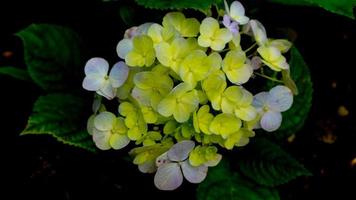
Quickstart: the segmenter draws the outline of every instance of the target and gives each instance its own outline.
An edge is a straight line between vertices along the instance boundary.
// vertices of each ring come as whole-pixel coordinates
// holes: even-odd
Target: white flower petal
[[[182,172],[178,163],[168,163],[163,165],[158,168],[154,178],[154,183],[157,188],[161,190],[173,190],[177,188],[182,184],[183,180]]]
[[[104,150],[109,150],[111,147],[109,143],[110,135],[111,135],[110,131],[100,131],[96,129],[94,129],[93,134],[93,140],[95,144],[99,149]]]
[[[112,148],[116,150],[121,149],[125,147],[129,144],[130,140],[127,136],[128,135],[118,134],[112,134],[109,141]]]
[[[267,36],[266,31],[264,27],[259,21],[255,20],[250,20],[250,26],[252,30],[254,37],[259,46],[264,46],[268,40],[267,41]]]
[[[254,99],[252,105],[257,109],[261,109],[268,104],[267,103],[269,97],[269,93],[267,92],[261,92],[257,94],[254,97]]]
[[[112,86],[112,87],[117,88],[123,85],[127,79],[128,78],[129,70],[128,66],[123,62],[121,61],[117,63],[116,63],[111,70],[109,76]]]
[[[237,20],[236,20],[239,24],[244,25],[248,23],[249,22],[249,18],[245,16],[239,16],[241,17]]]
[[[116,118],[116,117],[113,113],[105,111],[106,112],[101,112],[100,114],[95,117],[94,122],[94,127],[100,131],[109,131],[113,129],[113,126],[115,122]]]
[[[239,24],[243,25],[248,23],[249,19],[249,18],[245,16],[245,10],[242,4],[238,1],[235,1],[231,4],[229,14],[231,18],[238,22]]]
[[[189,162],[189,160],[187,160],[181,163],[180,162],[184,177],[190,182],[193,183],[199,183],[203,181],[206,178],[208,170],[208,167],[204,165],[201,165],[197,167],[192,166]]]
[[[167,152],[164,153],[157,157],[155,163],[157,167],[159,167],[163,165],[171,162],[168,157]]]
[[[96,92],[100,95],[105,97],[106,98],[110,100],[114,98],[116,94],[116,89],[113,88],[110,82],[110,80],[105,80],[103,86]]]
[[[104,77],[92,74],[87,76],[86,76],[83,81],[82,86],[85,89],[89,91],[96,91],[100,89],[103,85],[105,81]]]
[[[237,17],[240,16],[244,16],[245,14],[245,10],[242,4],[238,1],[234,1],[234,3],[233,1],[230,7],[230,16],[233,18],[237,16]]]
[[[293,102],[293,96],[292,92],[289,88],[284,86],[278,85],[270,90],[269,95],[270,93],[269,102],[268,100],[269,105],[274,111],[283,112],[287,110],[292,106]]]
[[[106,76],[108,72],[109,66],[108,62],[104,59],[102,58],[96,57],[94,58],[90,58],[92,59],[88,60],[85,66],[85,75],[92,75],[101,77],[105,77]]]
[[[272,132],[276,130],[280,127],[282,120],[282,116],[280,112],[267,111],[264,115],[263,115],[261,119],[260,124],[262,128],[263,129],[269,132]]]
[[[139,26],[138,27],[136,31],[136,35],[148,34],[146,33],[148,33],[148,29],[155,23],[149,22],[142,24]]]
[[[125,59],[126,55],[133,49],[133,43],[131,39],[124,39],[120,41],[117,46],[116,49],[118,55],[121,59]]]
[[[188,158],[189,154],[195,146],[195,144],[193,141],[189,140],[184,140],[172,146],[170,150],[168,152],[168,156],[169,160],[174,161],[182,161]]]

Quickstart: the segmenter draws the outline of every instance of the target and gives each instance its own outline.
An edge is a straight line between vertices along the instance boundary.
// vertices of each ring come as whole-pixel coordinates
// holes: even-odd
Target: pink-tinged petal
[[[292,106],[293,102],[293,94],[291,90],[287,87],[279,85],[270,90],[269,95],[270,93],[269,101],[269,105],[274,111],[283,112],[287,110]]]
[[[171,163],[171,162],[168,157],[167,152],[164,153],[157,157],[155,163],[157,167],[159,167],[165,164],[170,163]]]
[[[116,94],[116,90],[113,88],[109,80],[105,80],[104,84],[103,85],[97,92],[100,96],[101,95],[110,100],[114,98]]]
[[[172,146],[171,148],[168,152],[168,158],[172,161],[182,161],[188,158],[189,154],[195,146],[195,144],[193,141],[189,140],[184,140]]]
[[[100,89],[103,85],[105,81],[104,77],[93,75],[89,75],[84,78],[82,85],[83,88],[89,91],[96,91]]]
[[[138,166],[139,171],[143,173],[152,173],[156,171],[157,169],[155,165],[155,162],[153,161],[148,161],[144,163],[139,165]]]
[[[269,132],[272,132],[276,130],[280,127],[282,120],[282,116],[280,112],[267,111],[264,115],[263,115],[261,119],[260,124],[262,128],[263,129]]]
[[[190,182],[193,183],[199,183],[203,181],[206,178],[208,170],[208,167],[204,165],[201,165],[197,167],[192,166],[189,162],[189,160],[187,160],[181,163],[180,162],[184,177]]]
[[[259,69],[262,65],[262,61],[260,57],[258,56],[254,56],[251,60],[251,65],[253,69],[254,70],[255,70]]]
[[[162,165],[158,168],[154,178],[154,183],[157,188],[161,190],[167,190],[165,191],[174,190],[177,188],[182,184],[183,180],[183,176],[180,167],[178,163],[170,163]]]
[[[96,57],[94,58],[90,58],[92,59],[88,60],[85,66],[85,75],[90,76],[88,75],[93,75],[101,77],[105,77],[106,76],[108,72],[109,66],[108,62],[104,59],[102,58]]]
[[[116,63],[111,70],[109,76],[112,86],[112,87],[117,88],[123,85],[126,80],[127,80],[129,72],[129,68],[128,67],[124,62],[120,61],[121,62]]]

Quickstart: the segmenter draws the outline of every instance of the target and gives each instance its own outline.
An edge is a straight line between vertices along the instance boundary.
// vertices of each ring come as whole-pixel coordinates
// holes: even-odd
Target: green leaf
[[[48,134],[56,138],[57,140],[67,144],[82,148],[91,151],[95,151],[95,147],[91,137],[86,131],[84,122],[87,120],[85,115],[86,108],[83,99],[79,97],[69,94],[55,93],[57,94],[51,94],[39,97],[34,106],[33,112],[28,121],[26,128],[22,131],[21,135],[34,134]]]
[[[16,79],[27,81],[30,81],[31,79],[27,71],[26,70],[14,67],[9,67],[5,66],[7,67],[0,67],[0,74],[7,75],[12,77]]]
[[[296,5],[313,6],[317,6],[323,8],[328,11],[354,19],[355,19],[355,17],[353,13],[353,7],[356,6],[356,0],[268,0],[271,2],[284,4],[291,5]]]
[[[242,154],[243,154],[239,162],[239,166],[243,174],[250,178],[256,182],[261,185],[268,186],[275,186],[283,184],[288,182],[300,176],[309,176],[312,174],[307,170],[295,159],[283,150],[277,145],[271,142],[266,139],[261,138],[257,138],[248,145]]]
[[[236,172],[232,172],[229,168],[228,163],[224,160],[217,166],[209,169],[208,175],[206,179],[198,186],[197,193],[197,200],[218,200],[222,199],[227,200],[280,200],[279,195],[277,190],[273,188],[269,188],[258,185],[246,179]]]
[[[304,123],[308,116],[312,103],[313,89],[313,85],[311,79],[311,75],[308,67],[299,51],[294,47],[292,47],[291,50],[290,68],[290,72],[282,72],[284,84],[292,90],[295,95],[293,104],[291,108],[285,112],[282,113],[283,117],[281,126],[273,135],[276,139],[281,140],[285,139],[297,132],[303,127]],[[267,89],[271,88],[279,84],[272,81],[267,81]]]
[[[81,71],[80,71],[83,67],[80,44],[78,35],[70,29],[56,25],[42,24],[33,24],[16,34],[16,35],[20,37],[23,42],[24,48],[24,59],[28,69],[28,73],[35,83],[45,90],[50,91],[56,91],[65,89],[71,87],[73,88],[73,83],[79,80],[78,76]]]
[[[134,13],[133,15],[132,10],[135,8],[131,8],[133,7],[122,5],[124,6],[120,6],[119,11],[120,18],[121,18],[123,22],[127,25],[132,26],[136,23],[133,22],[135,21],[134,18]]]
[[[284,139],[289,136],[298,131],[303,127],[304,123],[308,116],[312,103],[313,89],[313,85],[311,79],[310,72],[308,67],[299,51],[295,47],[291,48],[290,73],[291,78],[295,81],[298,91],[298,95],[294,96],[294,101],[292,106],[290,109],[283,113],[283,120],[281,126],[275,134],[278,139]]]
[[[212,4],[217,4],[221,2],[221,0],[135,0],[138,4],[147,8],[156,9],[184,9],[188,8],[200,10],[205,10],[210,8]]]

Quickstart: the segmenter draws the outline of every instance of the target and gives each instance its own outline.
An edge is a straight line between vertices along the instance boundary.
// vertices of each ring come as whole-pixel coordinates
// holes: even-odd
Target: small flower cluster
[[[118,57],[124,60],[117,63],[109,70],[109,63],[102,58],[91,58],[85,66],[85,78],[82,86],[87,90],[96,92],[96,98],[93,105],[93,114],[88,121],[88,131],[92,136],[97,147],[102,150],[125,148],[131,141],[140,146],[131,150],[130,154],[134,157],[133,161],[142,173],[156,173],[154,180],[156,187],[162,190],[173,190],[180,186],[184,178],[192,183],[198,183],[204,180],[209,167],[217,165],[222,158],[217,147],[229,149],[246,145],[255,134],[254,129],[261,128],[270,132],[278,129],[282,121],[281,113],[289,109],[293,101],[293,93],[287,86],[279,85],[266,92],[262,92],[254,95],[242,86],[254,77],[256,71],[267,67],[277,73],[283,70],[289,70],[289,66],[283,54],[289,50],[291,43],[287,40],[267,38],[266,31],[262,24],[245,16],[245,11],[240,2],[236,1],[229,6],[225,3],[225,11],[217,18],[207,17],[200,22],[194,18],[187,18],[182,12],[172,12],[165,15],[162,24],[148,23],[128,29],[117,47]],[[116,98],[119,103],[117,114],[107,111],[101,100],[101,96],[109,100]],[[240,45],[241,35],[250,36],[255,43],[244,51]],[[255,51],[247,55],[256,46]]]

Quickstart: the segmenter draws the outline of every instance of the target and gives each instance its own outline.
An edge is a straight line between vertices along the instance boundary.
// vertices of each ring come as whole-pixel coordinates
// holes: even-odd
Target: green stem
[[[243,51],[246,53],[254,48],[257,44],[258,43],[255,43],[249,47],[249,48]]]
[[[267,79],[275,82],[282,83],[284,82],[275,78],[270,77],[266,75],[256,72],[254,72],[254,74]]]

